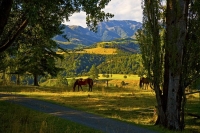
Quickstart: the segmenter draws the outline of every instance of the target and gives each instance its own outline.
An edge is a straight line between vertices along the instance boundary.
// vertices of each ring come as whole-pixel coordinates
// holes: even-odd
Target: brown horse
[[[140,81],[139,84],[140,88],[148,89],[148,85],[150,84],[149,78],[140,77]]]
[[[84,79],[80,78],[82,79],[77,79],[74,84],[73,89],[74,92],[76,87],[78,84],[78,92],[79,90],[79,86],[83,92],[83,90],[81,85],[87,85],[88,83],[89,87],[89,90],[87,91],[92,91],[93,84],[93,80],[90,78]]]

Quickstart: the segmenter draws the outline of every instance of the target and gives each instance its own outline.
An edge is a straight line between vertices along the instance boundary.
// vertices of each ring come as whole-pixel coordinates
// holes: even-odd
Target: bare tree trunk
[[[20,85],[20,76],[21,75],[17,74],[17,85]]]
[[[181,110],[180,110],[182,97],[180,89],[181,73],[182,68],[183,48],[185,42],[186,30],[186,21],[184,7],[185,5],[184,0],[175,1],[171,0],[167,0],[167,26],[166,30],[167,30],[166,36],[167,40],[167,49],[169,52],[169,80],[168,93],[167,110],[166,114],[167,118],[167,127],[170,129],[177,130],[181,130],[180,119]]]

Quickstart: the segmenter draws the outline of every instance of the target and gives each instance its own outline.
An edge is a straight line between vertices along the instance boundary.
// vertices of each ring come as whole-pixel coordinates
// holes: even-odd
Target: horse
[[[84,79],[80,78],[82,79],[77,79],[74,83],[73,90],[74,92],[76,87],[78,84],[78,92],[79,90],[79,86],[83,92],[83,90],[81,85],[87,85],[88,83],[89,87],[89,90],[87,91],[92,91],[93,84],[93,80],[90,78]]]
[[[140,80],[139,84],[140,88],[148,89],[148,85],[150,84],[149,78],[141,77],[140,76]]]

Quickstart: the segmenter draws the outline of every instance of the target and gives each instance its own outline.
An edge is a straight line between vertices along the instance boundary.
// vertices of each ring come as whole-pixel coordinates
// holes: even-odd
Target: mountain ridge
[[[65,49],[74,49],[74,48],[82,46],[82,47],[89,46],[90,46],[95,43],[105,41],[111,41],[115,39],[122,38],[134,38],[135,32],[142,27],[142,23],[131,20],[109,20],[111,21],[102,22],[98,24],[98,29],[96,33],[91,31],[87,28],[84,28],[80,26],[76,25],[64,25],[63,34],[61,35],[57,35],[52,39],[56,41],[60,46],[61,47]],[[61,36],[65,35],[69,39],[69,41]]]

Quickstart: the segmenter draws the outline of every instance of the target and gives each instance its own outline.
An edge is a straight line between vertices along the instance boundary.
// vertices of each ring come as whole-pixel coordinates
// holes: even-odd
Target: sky
[[[133,20],[138,22],[142,22],[142,14],[141,1],[143,0],[111,0],[107,6],[105,7],[104,11],[107,12],[114,14],[114,17],[111,19],[108,20]],[[86,23],[85,18],[86,17],[85,12],[79,12],[81,13],[77,13],[73,14],[69,19],[71,20],[69,22],[65,22],[64,24],[69,25],[79,25],[85,28],[86,27]]]

